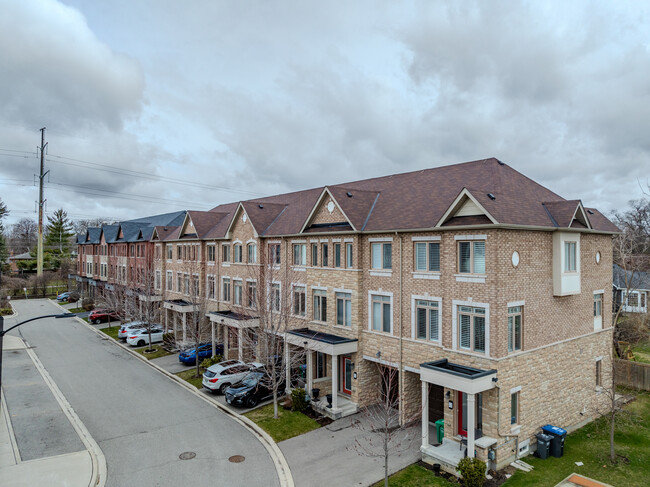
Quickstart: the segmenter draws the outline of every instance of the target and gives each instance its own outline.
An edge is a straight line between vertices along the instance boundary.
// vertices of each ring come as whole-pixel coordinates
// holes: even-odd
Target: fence
[[[620,360],[616,359],[616,380],[619,385],[623,385],[637,389],[650,391],[650,364],[636,362],[625,360]]]
[[[38,288],[39,293],[34,294],[32,287],[26,285],[27,298],[35,298],[52,297],[57,295],[60,293],[68,290],[67,285],[63,284],[62,285],[46,286],[45,294],[42,293],[42,287]],[[25,299],[25,291],[21,288],[16,288],[12,289],[0,289],[0,297],[4,297],[8,296],[12,299]]]

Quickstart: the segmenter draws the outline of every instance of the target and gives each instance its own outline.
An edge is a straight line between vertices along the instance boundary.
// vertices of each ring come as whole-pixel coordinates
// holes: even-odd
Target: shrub
[[[93,310],[95,306],[94,301],[92,298],[84,298],[82,302],[82,309],[83,307],[86,311],[90,311]]]
[[[204,368],[208,369],[207,368],[220,362],[224,359],[223,358],[222,356],[217,354],[209,358],[204,359],[200,364],[200,367]]]
[[[294,411],[303,412],[306,410],[308,404],[306,400],[306,393],[305,389],[301,388],[293,389],[291,393],[292,405],[291,409]]]
[[[68,302],[75,302],[79,301],[81,297],[79,293],[76,291],[74,291],[70,293],[68,298]]]
[[[461,473],[461,475],[463,482],[466,487],[479,487],[483,486],[485,478],[486,466],[485,462],[475,458],[464,457],[458,464],[457,470]]]

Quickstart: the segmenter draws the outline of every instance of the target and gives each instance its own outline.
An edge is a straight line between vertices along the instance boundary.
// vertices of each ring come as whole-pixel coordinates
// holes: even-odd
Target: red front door
[[[463,392],[458,392],[457,395],[457,408],[456,406],[458,417],[458,434],[462,436],[467,436],[467,397]]]
[[[347,394],[351,394],[352,369],[352,365],[351,356],[341,356],[341,392]]]

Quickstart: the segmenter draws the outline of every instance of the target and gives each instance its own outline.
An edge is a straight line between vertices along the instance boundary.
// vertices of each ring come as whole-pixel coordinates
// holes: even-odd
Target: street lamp
[[[8,332],[26,323],[46,318],[64,318],[73,317],[76,315],[73,313],[64,313],[60,314],[53,314],[40,316],[29,319],[16,324],[8,329],[4,331],[4,317],[0,315],[0,389],[1,391],[2,379],[2,363],[3,341],[4,335]]]

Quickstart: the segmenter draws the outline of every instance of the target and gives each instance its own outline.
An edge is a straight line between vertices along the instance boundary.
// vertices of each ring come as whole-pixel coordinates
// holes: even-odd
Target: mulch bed
[[[492,479],[486,479],[482,487],[498,487],[505,483],[507,479],[506,474],[512,475],[515,469],[511,467],[507,467],[497,472],[490,470],[489,473]],[[438,476],[443,478],[451,483],[463,484],[461,480],[457,477],[441,470],[439,473],[434,472],[433,466],[420,460],[417,464],[422,467],[432,472]]]

